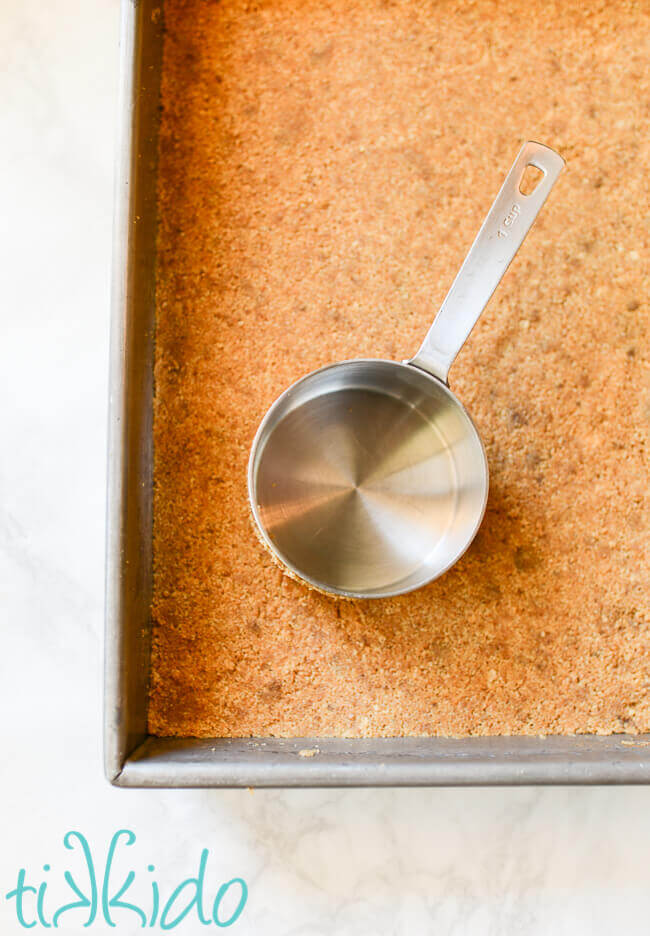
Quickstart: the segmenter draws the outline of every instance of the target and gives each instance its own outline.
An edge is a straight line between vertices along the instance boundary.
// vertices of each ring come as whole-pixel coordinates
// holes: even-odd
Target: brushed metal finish
[[[128,755],[147,738],[148,681],[151,639],[153,484],[153,412],[158,128],[163,25],[154,0],[144,0],[137,5],[127,0],[122,4],[121,41],[120,123],[116,167],[111,330],[109,422],[108,445],[105,679],[105,772],[113,781],[119,774]]]
[[[560,156],[544,145],[529,141],[522,147],[433,324],[414,359],[404,364],[373,360],[343,362],[308,375],[283,394],[269,410],[253,443],[249,465],[249,499],[262,540],[288,570],[309,584],[328,593],[357,598],[380,598],[408,592],[437,578],[461,556],[473,540],[484,514],[488,491],[488,463],[478,433],[466,412],[447,386],[447,372],[536,217],[565,163]],[[529,196],[520,192],[520,183],[529,164],[541,170],[543,176]]]
[[[516,785],[537,784],[644,784],[650,781],[649,735],[610,735],[561,737],[500,736],[455,738],[433,737],[364,738],[218,738],[202,739],[150,737],[131,754],[114,784],[124,788],[209,787],[350,787]],[[300,756],[306,748],[315,752],[313,757]]]
[[[411,590],[440,575],[469,545],[483,517],[488,489],[487,461],[480,438],[470,418],[448,388],[412,366],[381,360],[355,360],[323,368],[293,385],[272,407],[259,430],[249,471],[253,511],[265,541],[289,569],[317,588],[347,596],[384,597]]]
[[[430,328],[419,350],[411,362],[446,382],[451,365],[464,344],[526,236],[565,165],[563,158],[551,148],[537,142],[529,141],[523,145]],[[530,195],[524,195],[520,190],[521,182],[528,165],[542,171],[542,177]]]

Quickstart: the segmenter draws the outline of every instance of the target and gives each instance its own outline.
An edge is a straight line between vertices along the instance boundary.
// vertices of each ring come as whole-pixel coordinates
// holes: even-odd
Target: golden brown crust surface
[[[650,730],[650,621],[648,595],[648,215],[649,140],[648,5],[634,2],[545,2],[323,0],[167,0],[159,179],[160,207],[155,422],[155,621],[150,726],[154,734],[206,736],[334,736],[610,732]],[[254,536],[247,503],[246,463],[254,431],[270,403],[291,382],[322,364],[356,356],[403,359],[415,351],[521,143],[536,138],[565,154],[568,166],[522,251],[451,372],[451,385],[476,420],[488,451],[492,485],[485,522],[470,552],[437,583],[407,596],[383,601],[337,602],[284,577]]]

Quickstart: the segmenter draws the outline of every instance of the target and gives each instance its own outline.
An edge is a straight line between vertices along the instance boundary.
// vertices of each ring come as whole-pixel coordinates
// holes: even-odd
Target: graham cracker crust
[[[639,2],[449,2],[445,0],[264,0],[166,0],[160,149],[156,351],[153,652],[149,723],[152,734],[197,736],[365,736],[607,733],[650,731],[650,606],[648,591],[648,348],[649,6]],[[255,537],[247,501],[246,468],[251,439],[270,403],[292,382],[318,366],[352,357],[403,359],[415,353],[521,143],[530,137],[552,145],[568,164],[526,243],[452,369],[450,384],[476,421],[488,453],[492,484],[486,516],[474,545],[451,571],[423,590],[388,600],[348,602],[317,594],[282,574]]]

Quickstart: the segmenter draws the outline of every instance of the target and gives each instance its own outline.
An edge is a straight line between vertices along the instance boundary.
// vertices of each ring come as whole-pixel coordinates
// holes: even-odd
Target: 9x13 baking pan
[[[316,738],[201,739],[153,737],[147,733],[148,678],[151,636],[153,455],[153,370],[155,325],[156,175],[164,7],[159,0],[124,0],[122,13],[121,102],[117,176],[110,378],[105,665],[105,772],[111,783],[125,787],[353,786],[644,783],[650,781],[650,736],[497,737],[453,739],[441,737],[356,739]],[[316,756],[300,756],[306,748]]]

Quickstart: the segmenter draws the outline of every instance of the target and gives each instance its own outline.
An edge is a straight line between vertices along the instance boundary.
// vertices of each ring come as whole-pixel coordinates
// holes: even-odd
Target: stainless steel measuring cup
[[[361,358],[327,366],[304,377],[287,389],[268,410],[254,439],[249,462],[248,483],[251,508],[263,542],[289,572],[321,591],[352,598],[388,597],[407,592],[436,579],[460,558],[475,536],[484,515],[489,485],[486,454],[475,425],[447,384],[448,371],[529,230],[565,163],[554,150],[533,141],[523,145],[420,349],[410,361],[402,363]],[[543,173],[528,196],[520,190],[525,171],[531,165]]]

